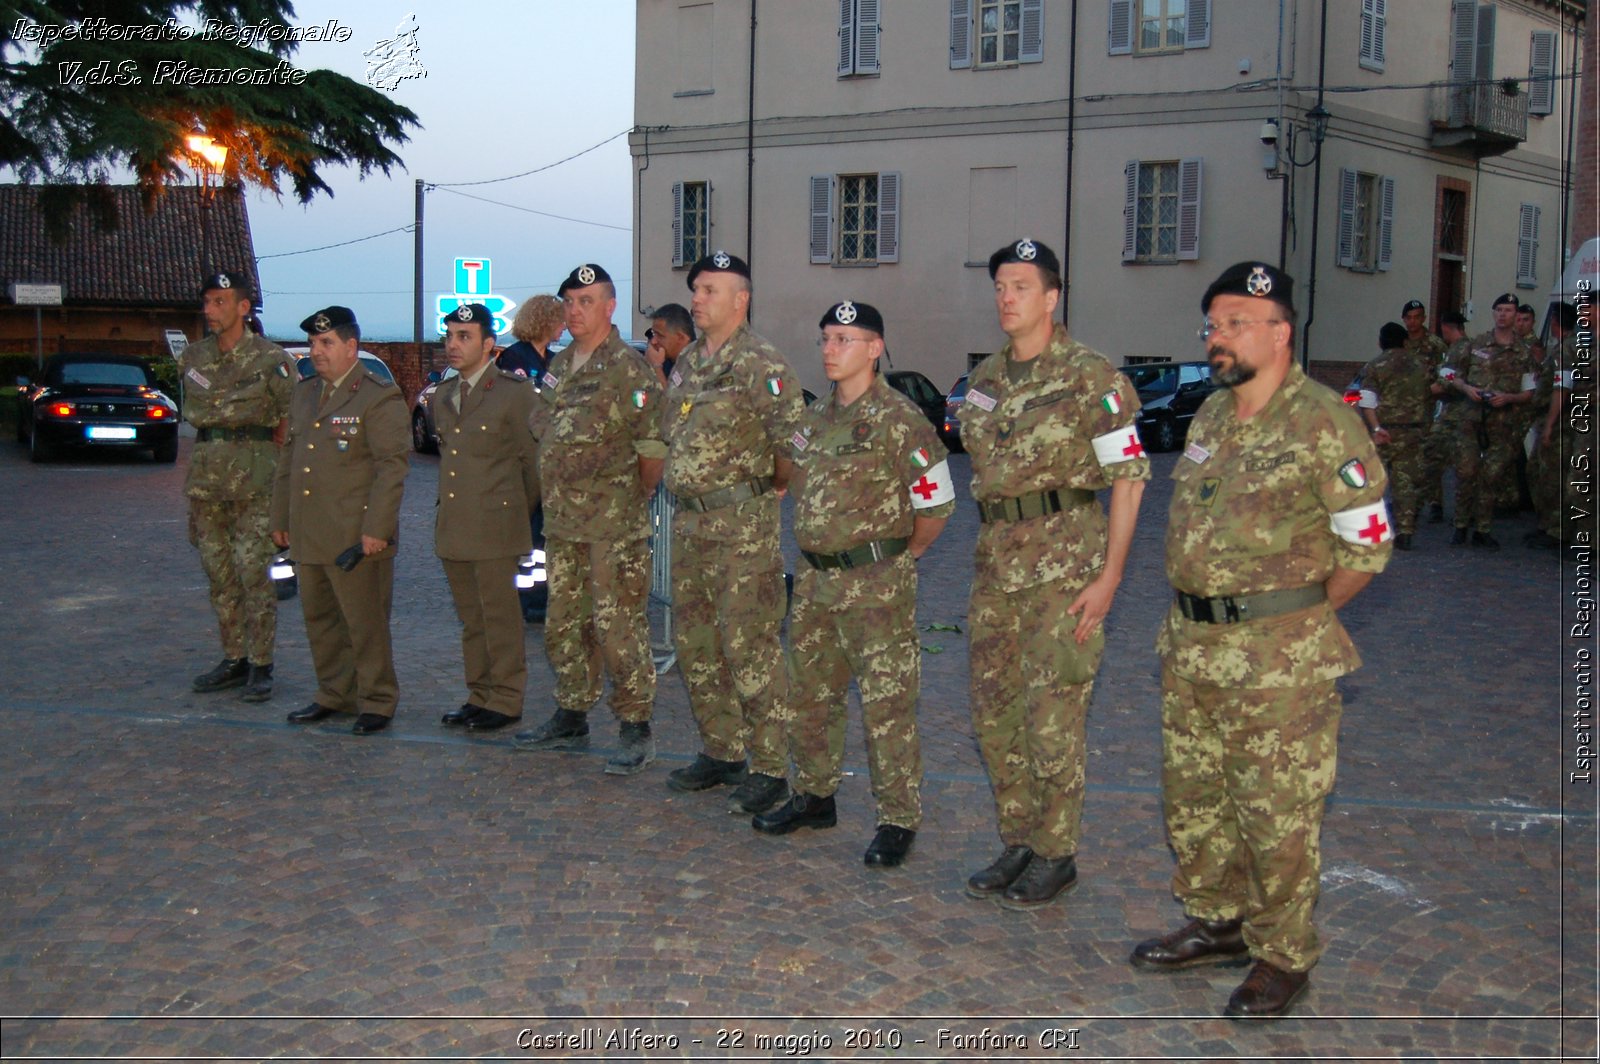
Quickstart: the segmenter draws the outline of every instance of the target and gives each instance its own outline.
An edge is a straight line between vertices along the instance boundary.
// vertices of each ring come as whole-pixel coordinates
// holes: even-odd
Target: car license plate
[[[89,440],[132,440],[136,438],[136,431],[133,427],[117,426],[87,426],[86,435]]]

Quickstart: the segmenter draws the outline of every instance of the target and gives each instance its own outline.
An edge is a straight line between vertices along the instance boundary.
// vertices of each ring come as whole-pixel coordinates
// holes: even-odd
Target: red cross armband
[[[1374,546],[1393,539],[1393,534],[1388,511],[1384,502],[1380,500],[1373,504],[1337,512],[1331,515],[1331,525],[1333,532],[1346,542],[1364,546]]]
[[[1103,467],[1144,457],[1145,451],[1135,426],[1131,424],[1095,438],[1091,441],[1097,461]]]
[[[947,461],[942,460],[935,465],[923,472],[918,480],[910,485],[910,498],[914,510],[928,509],[954,500],[954,492]]]

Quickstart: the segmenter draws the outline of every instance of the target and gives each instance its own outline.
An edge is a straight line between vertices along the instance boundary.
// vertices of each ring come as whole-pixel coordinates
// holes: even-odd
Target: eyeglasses
[[[1223,322],[1216,322],[1207,318],[1195,334],[1203,341],[1215,334],[1224,339],[1232,339],[1238,336],[1246,326],[1283,323],[1285,319],[1252,319],[1230,318]]]
[[[818,336],[815,342],[818,348],[826,348],[830,346],[842,346],[857,342],[864,343],[869,343],[871,338],[851,337],[840,337]]]

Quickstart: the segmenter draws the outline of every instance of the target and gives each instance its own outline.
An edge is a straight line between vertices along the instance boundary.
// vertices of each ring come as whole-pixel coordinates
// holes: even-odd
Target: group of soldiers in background
[[[652,761],[655,675],[648,648],[649,499],[662,483],[675,499],[671,574],[676,646],[702,750],[666,779],[680,793],[732,785],[728,808],[768,835],[835,826],[849,681],[859,687],[878,826],[863,861],[889,868],[905,861],[921,823],[916,559],[937,539],[956,504],[944,448],[927,420],[877,374],[887,326],[871,304],[843,299],[823,313],[817,345],[833,392],[807,407],[790,363],[749,325],[750,268],[720,250],[689,269],[690,322],[668,307],[652,322],[650,355],[640,359],[612,327],[616,289],[598,264],[575,267],[558,291],[570,346],[550,357],[555,320],[518,336],[533,348],[527,365],[495,364],[491,314],[481,304],[464,305],[443,320],[451,377],[433,395],[441,449],[435,540],[461,624],[468,702],[442,715],[443,725],[490,732],[520,720],[528,676],[513,575],[531,546],[530,517],[542,502],[549,586],[545,648],[556,677],[554,714],[513,741],[535,751],[583,746],[608,674],[620,738],[604,771],[633,775]],[[1163,659],[1164,811],[1179,866],[1172,883],[1190,922],[1135,949],[1130,963],[1149,971],[1256,961],[1225,1011],[1240,1018],[1284,1015],[1299,995],[1320,952],[1313,924],[1322,802],[1332,785],[1339,701],[1332,681],[1360,663],[1335,613],[1387,562],[1391,538],[1382,465],[1354,413],[1293,365],[1293,279],[1264,263],[1238,263],[1206,290],[1200,334],[1222,390],[1201,409],[1178,465],[1166,552],[1174,599],[1156,645]],[[1134,422],[1140,402],[1129,380],[1055,321],[1064,279],[1053,250],[1028,238],[1000,248],[988,261],[1004,347],[971,371],[963,424],[980,524],[971,607],[971,716],[993,791],[1003,852],[967,881],[967,894],[1026,912],[1073,888],[1084,792],[1086,716],[1109,612],[1128,557],[1149,465]],[[270,697],[273,598],[266,576],[271,546],[295,551],[319,691],[291,723],[353,713],[358,735],[385,728],[398,701],[388,627],[408,436],[399,390],[360,365],[355,314],[332,306],[304,320],[317,377],[292,386],[282,351],[243,332],[250,301],[242,278],[220,273],[203,285],[210,336],[185,352],[189,418],[200,432],[189,472],[192,530],[212,584],[226,658],[194,687]],[[787,610],[778,501],[789,493],[804,567],[795,581],[787,663],[779,632]]]
[[[1442,316],[1439,336],[1427,331],[1425,305],[1413,299],[1402,308],[1402,324],[1388,322],[1379,331],[1379,354],[1361,371],[1359,405],[1392,479],[1397,548],[1410,551],[1422,507],[1430,505],[1430,522],[1443,522],[1443,471],[1450,467],[1456,476],[1452,545],[1500,549],[1491,527],[1496,513],[1532,505],[1538,527],[1523,538],[1528,548],[1549,549],[1571,541],[1574,524],[1562,497],[1563,462],[1580,451],[1589,417],[1573,415],[1575,408],[1586,409],[1593,394],[1593,370],[1575,362],[1576,309],[1569,303],[1552,304],[1547,345],[1535,335],[1535,310],[1508,292],[1494,299],[1492,328],[1469,338],[1464,317],[1453,311]]]

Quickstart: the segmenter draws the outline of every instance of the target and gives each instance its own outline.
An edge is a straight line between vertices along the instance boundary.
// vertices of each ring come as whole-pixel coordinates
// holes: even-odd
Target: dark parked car
[[[454,368],[448,367],[443,372],[435,371],[429,373],[428,382],[419,393],[413,407],[412,418],[412,440],[414,449],[419,453],[437,454],[440,443],[432,406],[433,398],[439,384],[459,374]]]
[[[964,451],[961,436],[959,413],[961,404],[965,402],[968,389],[968,374],[963,374],[951,389],[946,398],[940,433],[944,443],[951,452],[959,453]]]
[[[32,461],[47,461],[63,448],[74,447],[151,450],[156,462],[172,463],[177,456],[178,412],[176,404],[160,390],[147,360],[133,356],[90,354],[58,354],[47,359],[38,384],[19,377],[18,439],[29,444]]]
[[[381,379],[394,384],[394,378],[391,370],[379,357],[361,349],[358,354],[362,366]],[[302,381],[311,379],[317,374],[306,347],[289,347],[284,350],[295,358],[297,373]]]
[[[914,371],[891,371],[884,373],[885,382],[905,396],[922,411],[936,430],[942,429],[945,409],[945,398],[925,375]]]
[[[1151,363],[1123,367],[1122,371],[1128,376],[1140,400],[1141,406],[1136,423],[1145,446],[1152,451],[1171,451],[1183,446],[1191,422],[1201,403],[1216,390],[1208,361]]]

